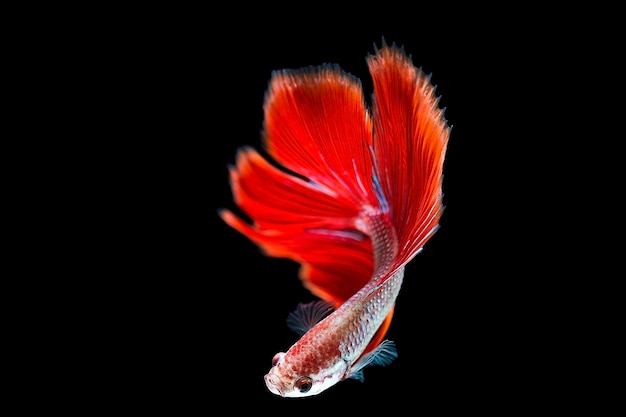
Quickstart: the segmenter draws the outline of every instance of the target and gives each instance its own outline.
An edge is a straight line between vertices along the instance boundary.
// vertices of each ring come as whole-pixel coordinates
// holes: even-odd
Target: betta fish
[[[219,214],[226,223],[256,244],[266,256],[292,259],[299,264],[299,280],[318,299],[298,306],[287,318],[287,325],[301,336],[286,352],[277,353],[264,380],[269,392],[284,397],[305,397],[319,394],[340,381],[351,378],[363,381],[363,368],[372,365],[388,366],[397,356],[395,343],[385,338],[390,325],[407,263],[417,255],[436,231],[444,208],[442,186],[444,160],[451,129],[446,120],[430,76],[414,65],[402,46],[385,44],[365,57],[373,83],[372,103],[366,104],[360,80],[336,65],[324,64],[304,68],[273,71],[265,94],[262,139],[266,157],[251,147],[242,147],[237,152],[235,164],[229,167],[230,183],[235,203],[246,216],[238,215],[227,209],[220,209]]]

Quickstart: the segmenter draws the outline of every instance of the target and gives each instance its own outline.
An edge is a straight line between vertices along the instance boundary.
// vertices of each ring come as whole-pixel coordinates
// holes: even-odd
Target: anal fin
[[[394,342],[389,340],[383,340],[377,347],[365,354],[354,364],[350,371],[349,378],[357,379],[363,382],[364,379],[363,374],[363,368],[370,365],[374,365],[385,366],[391,363],[395,359],[397,358],[397,351]]]

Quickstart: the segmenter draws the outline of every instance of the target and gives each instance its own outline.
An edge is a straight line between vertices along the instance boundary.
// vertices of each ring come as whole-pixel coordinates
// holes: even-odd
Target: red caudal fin
[[[392,223],[398,252],[393,267],[398,268],[410,260],[436,230],[442,210],[442,169],[449,132],[428,77],[415,67],[402,50],[394,46],[385,45],[367,60],[374,86],[372,112],[366,106],[360,81],[336,66],[326,65],[299,70],[274,71],[265,98],[263,140],[269,159],[250,148],[243,148],[238,153],[235,165],[229,169],[235,203],[253,221],[249,223],[228,210],[221,210],[220,215],[227,223],[257,244],[269,256],[289,258],[301,264],[300,277],[311,292],[323,299],[339,304],[354,294],[372,278],[374,267],[372,236],[362,220],[363,213],[379,213]],[[380,341],[390,321],[391,315],[379,335]]]
[[[305,286],[314,294],[325,300],[340,303],[348,298],[368,281],[372,274],[373,263],[370,239],[355,228],[354,221],[358,212],[358,206],[339,199],[335,193],[319,185],[285,172],[272,165],[254,150],[247,148],[239,151],[236,164],[230,171],[231,181],[235,201],[244,212],[254,220],[251,225],[227,209],[220,211],[222,218],[231,226],[260,246],[268,256],[288,258],[301,263],[300,276]]]
[[[364,100],[360,80],[344,72],[338,66],[324,65],[306,70],[274,72],[266,97],[265,108],[265,142],[268,152],[283,166],[305,177],[311,182],[333,194],[341,205],[349,206],[358,211],[365,204],[378,205],[371,180],[373,172],[371,148],[372,138],[372,125]]]
[[[368,56],[367,60],[374,86],[373,109],[374,152],[376,156],[377,170],[382,193],[386,196],[390,210],[390,216],[397,236],[399,247],[397,266],[403,265],[413,258],[437,229],[442,210],[442,171],[450,130],[444,118],[443,110],[438,107],[438,99],[428,76],[414,66],[411,60],[400,48],[384,45],[375,55]]]
[[[246,223],[229,211],[222,211],[222,216],[227,223],[254,241],[270,256],[285,257],[301,263],[300,277],[307,288],[322,299],[340,303],[355,293],[371,278],[373,270],[372,248],[369,237],[358,229],[356,222],[363,205],[378,205],[372,182],[371,123],[364,101],[360,81],[334,66],[324,65],[304,70],[274,72],[266,95],[264,137],[266,148],[271,157],[284,169],[273,166],[252,148],[239,151],[236,164],[231,170],[231,183],[236,203],[253,220],[253,224]]]

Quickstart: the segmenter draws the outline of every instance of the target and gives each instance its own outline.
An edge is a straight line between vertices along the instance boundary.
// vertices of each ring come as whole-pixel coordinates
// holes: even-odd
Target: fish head
[[[284,397],[296,398],[314,396],[324,391],[346,377],[348,365],[346,361],[340,358],[326,366],[319,367],[311,363],[310,358],[304,357],[294,354],[279,352],[274,356],[271,369],[264,377],[267,388],[274,394]]]

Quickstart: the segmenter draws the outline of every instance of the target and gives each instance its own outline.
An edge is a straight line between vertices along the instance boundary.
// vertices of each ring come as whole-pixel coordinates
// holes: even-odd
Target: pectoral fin
[[[320,321],[334,309],[334,305],[332,303],[322,300],[317,300],[305,304],[303,303],[298,304],[295,310],[288,315],[287,322],[288,327],[300,336],[304,335],[307,331]]]

